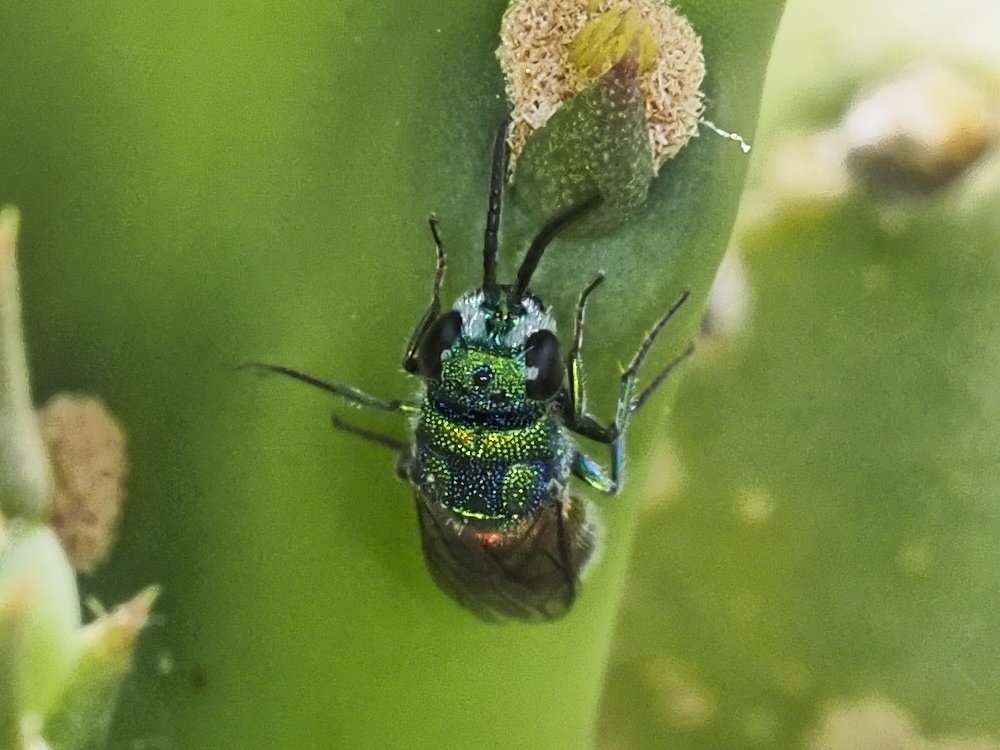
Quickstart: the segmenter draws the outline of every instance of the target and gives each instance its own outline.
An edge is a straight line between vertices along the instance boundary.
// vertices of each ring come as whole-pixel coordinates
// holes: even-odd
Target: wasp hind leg
[[[331,418],[331,425],[338,430],[355,436],[380,446],[388,448],[397,453],[396,470],[397,478],[403,481],[411,481],[409,470],[411,463],[411,447],[409,443],[384,434],[357,426],[343,420],[334,414]]]
[[[336,415],[331,415],[331,425],[336,429],[358,437],[368,441],[397,451],[402,454],[408,450],[409,446],[406,442],[380,433],[357,426],[343,420]]]

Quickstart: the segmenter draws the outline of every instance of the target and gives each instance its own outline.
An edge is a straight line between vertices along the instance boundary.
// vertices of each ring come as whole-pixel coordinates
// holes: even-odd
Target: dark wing
[[[592,555],[596,546],[594,522],[587,519],[585,501],[566,496],[547,505],[517,526],[502,530],[486,531],[463,524],[446,508],[417,491],[416,504],[426,564],[438,586],[460,604],[484,620],[494,622],[507,618],[525,621],[555,620],[566,614],[575,599],[580,573]]]

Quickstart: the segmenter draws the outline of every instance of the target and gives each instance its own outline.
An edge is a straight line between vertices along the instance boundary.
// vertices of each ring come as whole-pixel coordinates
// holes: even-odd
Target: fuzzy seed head
[[[505,13],[501,27],[501,44],[497,52],[506,80],[506,92],[512,104],[512,123],[509,133],[513,164],[529,136],[549,119],[559,106],[627,56],[631,56],[638,66],[638,80],[647,119],[650,145],[656,169],[675,155],[696,132],[704,107],[700,86],[706,72],[700,39],[686,19],[658,0],[514,0]]]
[[[102,404],[94,399],[60,394],[52,398],[38,413],[43,441],[49,453],[56,482],[56,493],[50,522],[76,570],[89,571],[103,559],[114,536],[123,495],[126,469],[125,442],[121,429]]]

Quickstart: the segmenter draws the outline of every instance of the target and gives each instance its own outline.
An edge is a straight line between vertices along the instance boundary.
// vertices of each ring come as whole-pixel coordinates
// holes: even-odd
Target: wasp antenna
[[[502,196],[509,155],[507,144],[508,119],[500,126],[495,137],[493,148],[490,190],[483,251],[484,272],[482,288],[486,290],[496,288],[496,265],[498,249],[498,233],[502,202]]]
[[[602,201],[600,194],[595,194],[565,211],[557,216],[542,228],[533,240],[522,262],[510,291],[510,300],[513,305],[519,303],[537,267],[543,253],[552,240],[566,227],[582,217]]]

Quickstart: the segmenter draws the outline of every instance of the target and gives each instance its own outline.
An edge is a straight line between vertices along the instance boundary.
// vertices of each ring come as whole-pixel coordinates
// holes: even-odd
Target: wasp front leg
[[[417,374],[419,370],[417,355],[417,351],[422,340],[427,331],[437,318],[441,310],[440,293],[446,267],[446,259],[437,219],[433,216],[427,221],[435,244],[436,256],[436,266],[432,289],[431,300],[429,304],[410,337],[402,362],[402,367],[411,374]]]

